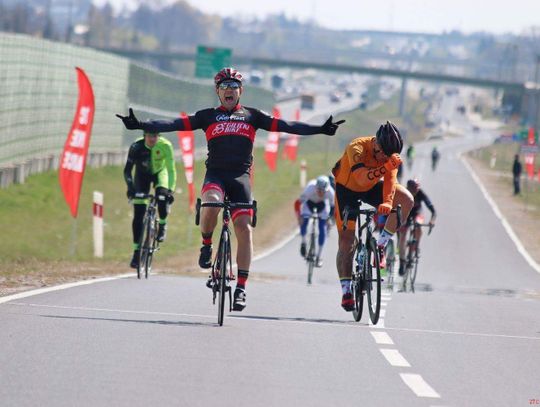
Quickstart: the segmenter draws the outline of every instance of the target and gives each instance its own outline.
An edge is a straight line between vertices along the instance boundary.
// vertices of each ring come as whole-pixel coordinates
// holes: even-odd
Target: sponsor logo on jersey
[[[255,128],[251,125],[247,123],[237,122],[221,122],[219,123],[214,123],[207,129],[206,134],[207,140],[224,135],[228,135],[243,136],[248,137],[252,142],[255,137]]]

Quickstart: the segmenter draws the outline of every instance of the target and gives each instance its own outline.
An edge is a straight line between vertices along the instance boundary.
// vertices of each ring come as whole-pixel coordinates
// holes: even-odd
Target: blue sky
[[[231,2],[220,0],[187,0],[190,4],[206,12],[226,16],[234,15],[241,16],[264,16],[265,14],[285,12],[287,16],[303,20],[314,19],[321,25],[335,29],[367,29],[428,32],[436,33],[457,29],[467,33],[478,31],[485,31],[499,34],[511,32],[518,35],[533,26],[540,28],[540,0],[515,0],[508,2],[492,0],[453,0],[449,1],[433,0],[379,0],[375,1],[351,0],[274,0],[267,1],[237,0]],[[109,0],[116,9],[123,5],[133,7],[137,0]],[[153,0],[157,3],[170,3],[174,0]],[[97,4],[102,4],[107,0],[93,0]]]

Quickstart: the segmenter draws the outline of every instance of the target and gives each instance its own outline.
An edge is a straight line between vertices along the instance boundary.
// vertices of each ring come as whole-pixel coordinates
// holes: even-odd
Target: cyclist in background
[[[133,143],[130,147],[124,170],[124,178],[127,185],[127,198],[133,200],[134,212],[132,227],[134,253],[129,267],[137,268],[139,264],[140,239],[143,231],[143,220],[149,200],[134,198],[137,193],[149,194],[152,183],[155,188],[155,194],[157,198],[159,218],[159,225],[157,241],[162,243],[165,239],[167,228],[167,218],[171,205],[174,200],[173,194],[176,184],[176,171],[172,144],[167,139],[161,138],[158,132],[144,131],[144,135]],[[135,167],[135,176],[133,177],[133,167]]]
[[[270,116],[258,109],[241,105],[240,98],[243,92],[243,75],[234,68],[223,68],[214,77],[215,90],[220,102],[219,106],[201,110],[189,116],[172,120],[158,120],[142,123],[136,118],[131,108],[128,116],[117,115],[128,129],[140,129],[163,132],[203,129],[206,135],[208,150],[207,169],[202,189],[202,202],[223,202],[226,194],[232,202],[252,203],[251,188],[249,177],[253,159],[252,152],[257,129],[303,135],[325,134],[334,135],[342,121],[333,122],[331,115],[322,126],[315,126],[300,122],[289,122]],[[242,311],[246,304],[245,286],[248,278],[252,254],[252,232],[251,227],[252,209],[234,209],[232,215],[236,237],[238,242],[237,251],[238,278],[233,301],[233,310]],[[212,237],[216,224],[220,208],[204,207],[201,211],[201,222],[202,246],[200,251],[199,266],[206,269],[211,267],[212,249]]]
[[[405,223],[400,229],[398,235],[399,252],[400,256],[399,275],[403,276],[405,272],[406,260],[406,250],[407,232],[415,220],[419,223],[424,223],[422,215],[422,202],[426,205],[431,212],[431,217],[429,223],[432,228],[435,224],[436,216],[435,208],[428,196],[420,187],[420,182],[416,178],[407,180],[407,188],[414,198],[414,203]],[[422,231],[421,228],[417,228],[415,237],[417,246],[416,250],[419,255],[419,246],[422,235]]]
[[[432,167],[432,171],[435,171],[439,160],[440,158],[440,153],[437,148],[438,147],[434,146],[431,153]]]
[[[334,197],[335,193],[331,186],[327,176],[322,175],[315,180],[310,181],[299,198],[300,204],[300,230],[301,240],[300,253],[302,257],[306,257],[306,238],[309,221],[314,209],[316,209],[319,216],[318,225],[319,234],[318,235],[318,247],[316,257],[316,267],[322,267],[322,252],[326,237],[326,225],[329,216],[333,210]]]
[[[376,136],[356,138],[349,143],[343,155],[333,168],[333,173],[336,179],[336,195],[335,214],[339,237],[338,250],[336,262],[342,289],[342,299],[341,306],[347,311],[352,311],[354,307],[354,301],[351,289],[351,278],[355,239],[355,227],[356,219],[342,219],[343,210],[346,205],[353,209],[358,207],[358,199],[378,209],[378,213],[382,215],[389,215],[385,223],[385,227],[378,238],[377,243],[382,268],[386,267],[384,255],[384,247],[393,235],[397,227],[397,217],[395,213],[390,214],[391,210],[400,204],[402,208],[402,219],[406,218],[413,204],[413,197],[407,189],[397,183],[397,169],[401,162],[399,154],[403,147],[402,137],[397,127],[392,123],[388,121],[378,129]],[[345,221],[346,229],[341,228]]]
[[[415,148],[413,144],[411,143],[408,147],[406,151],[407,164],[408,170],[411,170],[413,165],[413,163],[415,156]]]

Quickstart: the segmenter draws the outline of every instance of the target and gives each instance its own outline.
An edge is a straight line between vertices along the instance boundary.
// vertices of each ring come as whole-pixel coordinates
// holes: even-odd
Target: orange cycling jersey
[[[378,183],[381,178],[384,178],[383,191],[383,203],[387,203],[392,204],[397,182],[397,169],[388,172],[384,165],[386,160],[377,160],[374,153],[375,139],[374,135],[369,137],[360,137],[352,140],[346,148],[344,154],[334,167],[332,171],[335,177],[335,182],[354,192],[362,192],[369,191]]]

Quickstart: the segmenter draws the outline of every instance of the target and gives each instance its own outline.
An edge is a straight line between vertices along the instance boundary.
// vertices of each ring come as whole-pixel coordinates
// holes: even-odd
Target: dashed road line
[[[435,398],[440,398],[441,396],[430,386],[425,381],[421,376],[417,374],[401,373],[400,376],[405,383],[418,397]]]
[[[390,364],[391,365],[397,367],[410,367],[410,365],[408,361],[401,355],[397,349],[379,348],[380,351],[386,359]]]
[[[390,336],[385,332],[376,331],[372,331],[371,334],[374,338],[377,344],[393,345],[394,343]]]

